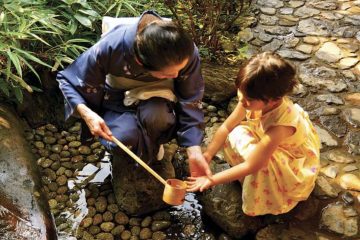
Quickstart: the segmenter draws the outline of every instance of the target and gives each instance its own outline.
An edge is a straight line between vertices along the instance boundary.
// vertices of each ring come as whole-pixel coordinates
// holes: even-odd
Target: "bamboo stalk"
[[[113,136],[112,135],[112,139],[114,143],[115,143],[128,154],[137,162],[142,166],[157,179],[164,185],[166,186],[167,183],[166,182],[163,178],[152,169],[143,161],[136,155],[127,147],[116,138]]]

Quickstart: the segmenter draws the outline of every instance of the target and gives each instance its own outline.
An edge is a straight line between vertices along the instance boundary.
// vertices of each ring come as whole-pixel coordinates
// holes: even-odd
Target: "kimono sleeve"
[[[93,110],[97,111],[101,104],[104,94],[104,88],[105,78],[108,70],[112,52],[110,48],[105,40],[101,40],[81,55],[70,65],[65,69],[57,74],[57,81],[59,82],[59,86],[65,98],[65,120],[73,114],[75,109],[78,104],[85,104]]]
[[[202,109],[202,100],[204,92],[204,81],[201,74],[200,61],[197,48],[195,47],[194,53],[187,66],[181,71],[179,76],[176,80],[174,85],[176,94],[178,99],[177,110],[178,122],[179,126],[177,131],[178,141],[181,146],[186,147],[200,145],[203,137],[204,119],[204,115]]]

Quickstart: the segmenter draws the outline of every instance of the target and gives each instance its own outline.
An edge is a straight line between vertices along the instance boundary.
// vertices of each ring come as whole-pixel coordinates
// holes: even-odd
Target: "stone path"
[[[332,231],[348,237],[358,235],[360,190],[359,172],[360,162],[360,23],[360,1],[332,0],[321,1],[317,0],[299,1],[257,0],[257,21],[256,26],[247,28],[238,33],[238,37],[244,42],[249,43],[249,51],[253,53],[265,51],[273,51],[290,60],[298,66],[298,73],[301,84],[292,98],[306,109],[315,123],[322,142],[322,152],[321,157],[322,169],[314,194],[319,197],[335,198],[342,194],[352,197],[351,214],[346,214],[346,207],[332,203],[323,211],[321,223]]]

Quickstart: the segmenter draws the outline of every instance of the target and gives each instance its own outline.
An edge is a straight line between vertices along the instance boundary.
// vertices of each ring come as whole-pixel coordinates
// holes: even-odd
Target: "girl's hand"
[[[188,180],[190,181],[186,181],[187,187],[187,191],[190,192],[195,192],[200,190],[200,192],[202,192],[207,189],[211,187],[213,184],[213,183],[212,179],[206,176],[202,176],[198,177],[188,177]]]
[[[189,164],[189,168],[191,177],[196,177],[205,175],[209,177],[213,176],[208,163],[202,154],[200,146],[192,146],[187,148],[187,152]]]
[[[210,163],[212,159],[212,157],[206,150],[203,154],[203,156],[207,162],[208,163]]]

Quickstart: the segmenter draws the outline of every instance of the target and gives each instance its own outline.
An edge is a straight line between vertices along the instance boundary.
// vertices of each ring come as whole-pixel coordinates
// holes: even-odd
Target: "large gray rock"
[[[207,215],[219,226],[230,235],[236,238],[240,238],[250,232],[254,232],[263,226],[262,225],[260,218],[254,217],[250,217],[244,214],[242,210],[242,192],[240,184],[237,182],[233,182],[233,183],[218,185],[204,192],[200,197],[200,201],[203,207],[203,212]],[[228,168],[229,164],[216,164],[212,165],[212,172],[217,172],[222,171]]]
[[[238,71],[238,66],[232,67],[217,65],[206,63],[202,63],[202,73],[205,80],[205,98],[210,100],[214,102],[221,102],[227,100],[236,95],[235,81]]]
[[[0,103],[0,167],[1,171],[0,176],[0,239],[57,239],[55,227],[44,193],[41,189],[40,175],[37,166],[35,157],[32,153],[23,133],[25,126],[14,112],[8,107]]]
[[[125,153],[120,154],[113,154],[113,159],[112,164],[113,168],[112,173],[112,180],[114,192],[118,205],[122,209],[128,214],[137,216],[142,215],[167,207],[167,205],[162,199],[164,189],[164,185],[161,183],[141,166],[136,163],[132,158]],[[174,178],[175,176],[175,172],[171,162],[172,156],[165,156],[163,160],[152,162],[149,166],[156,172],[165,179]]]

